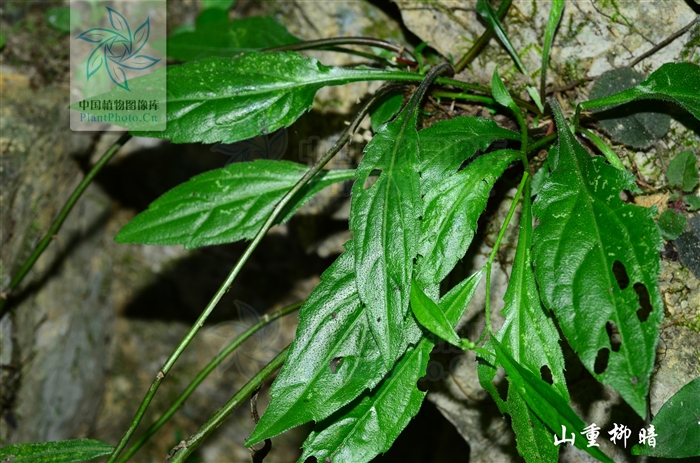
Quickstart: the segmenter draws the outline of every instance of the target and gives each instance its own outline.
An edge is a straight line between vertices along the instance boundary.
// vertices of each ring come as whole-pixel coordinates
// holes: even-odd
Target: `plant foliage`
[[[618,107],[635,100],[654,99],[672,102],[700,118],[700,66],[669,62],[634,87],[578,104],[571,127],[554,99],[549,101],[557,131],[553,146],[550,137],[531,140],[521,100],[514,98],[494,71],[490,96],[478,95],[476,101],[496,102],[515,114],[521,133],[508,130],[485,118],[457,117],[424,127],[421,110],[424,95],[444,65],[433,68],[402,109],[404,97],[395,91],[373,108],[373,135],[356,170],[319,172],[286,205],[276,223],[286,220],[319,190],[338,181],[353,180],[349,227],[354,236],[301,308],[297,334],[280,373],[270,389],[271,401],[246,445],[251,445],[313,420],[316,425],[303,446],[301,461],[366,462],[387,450],[418,410],[426,393],[417,389],[435,342],[441,339],[478,353],[480,384],[492,394],[501,412],[511,415],[519,452],[529,462],[557,462],[559,449],[551,440],[564,426],[579,436],[573,444],[604,463],[612,460],[580,437],[585,424],[570,406],[558,327],[579,358],[596,379],[614,388],[640,416],[645,417],[663,307],[658,285],[662,240],[651,210],[621,201],[620,192],[637,188],[615,153],[597,135],[579,125],[580,110]],[[232,143],[286,128],[312,107],[316,93],[321,87],[373,80],[416,82],[424,77],[407,71],[362,67],[331,67],[296,53],[249,51],[297,40],[268,17],[224,22],[224,15],[215,12],[208,17],[223,27],[213,36],[199,30],[172,38],[171,53],[187,63],[156,72],[168,72],[167,131],[146,133],[138,121],[124,126],[138,135],[166,138],[175,143]],[[249,239],[258,233],[290,189],[310,170],[305,166],[286,161],[263,160],[233,164],[198,176],[162,196],[117,235],[118,241],[161,245],[182,244],[189,248]],[[507,169],[522,176],[519,190],[487,264],[445,294],[448,276],[470,247],[495,184]],[[498,245],[521,200],[517,247],[503,308],[504,325],[494,334],[490,321],[490,270]],[[455,328],[483,276],[486,281],[486,330],[477,343],[461,338]],[[673,186],[688,193],[698,184],[695,157],[682,154],[669,166],[668,179]],[[527,73],[496,14],[486,0],[478,0],[477,9],[523,72]],[[666,427],[671,414],[693,415],[678,404],[698,388],[689,384],[653,421]],[[542,73],[565,2],[556,0],[548,23]],[[550,150],[539,172],[531,171],[528,156],[532,142]],[[695,451],[672,436],[659,455],[686,455]],[[501,399],[493,383],[499,365],[507,372],[508,399]],[[594,141],[606,157],[592,156],[575,138],[578,131]],[[145,76],[131,81],[133,97],[146,93],[155,77]],[[444,79],[439,82],[486,93],[483,88]],[[259,29],[267,29],[271,36],[253,34]],[[618,332],[621,342],[614,341],[609,332]],[[233,58],[221,58],[240,51],[247,52]],[[549,371],[552,385],[542,378]]]

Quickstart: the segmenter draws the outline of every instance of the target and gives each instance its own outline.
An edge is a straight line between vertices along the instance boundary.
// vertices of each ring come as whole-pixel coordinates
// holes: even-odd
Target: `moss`
[[[700,27],[695,27],[690,33],[690,38],[687,43],[683,47],[681,54],[681,59],[684,61],[688,61],[694,63],[700,64]]]
[[[587,19],[578,23],[574,28],[574,14],[570,12],[569,16],[569,20],[566,32],[561,39],[563,45],[568,45],[575,39],[585,26],[589,24],[590,21]],[[561,35],[562,29],[564,28],[560,28],[560,33]]]

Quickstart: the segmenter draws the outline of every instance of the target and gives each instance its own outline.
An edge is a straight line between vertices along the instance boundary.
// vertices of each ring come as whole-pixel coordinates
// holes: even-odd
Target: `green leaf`
[[[501,105],[511,110],[515,114],[521,114],[519,109],[508,92],[506,88],[498,74],[498,67],[494,67],[494,72],[492,78],[492,85],[491,89],[494,99]]]
[[[651,422],[655,429],[656,436],[656,446],[636,444],[632,449],[632,455],[642,455],[665,458],[677,458],[696,457],[700,456],[700,399],[700,378],[696,378],[684,386],[665,403]]]
[[[681,234],[676,240],[675,243],[681,261],[696,277],[700,278],[700,215],[696,215],[689,220],[690,230]]]
[[[552,0],[551,5],[550,12],[545,30],[545,35],[542,52],[541,78],[540,89],[541,98],[544,99],[546,94],[546,77],[549,61],[551,47],[557,27],[561,19],[565,4],[565,0]]]
[[[559,395],[568,401],[569,397],[564,376],[564,359],[559,343],[559,336],[552,320],[544,311],[540,301],[530,256],[532,237],[532,223],[529,186],[526,186],[523,198],[520,231],[514,262],[507,290],[504,297],[505,304],[501,313],[506,320],[495,336],[516,362],[534,372],[540,372],[545,366],[551,373],[554,388]],[[492,382],[497,372],[496,365],[490,366],[481,363],[479,367],[479,378],[484,388],[490,392],[502,412],[510,414],[516,435],[519,452],[528,462],[543,461],[557,461],[558,448],[552,445],[551,433],[541,421],[528,407],[518,391],[513,387],[509,388],[507,402],[502,401]]]
[[[314,455],[318,462],[331,461],[335,463],[365,463],[389,449],[397,437],[419,410],[426,393],[418,389],[417,382],[425,373],[431,351],[434,346],[433,339],[424,336],[417,345],[406,352],[383,381],[374,389],[365,393],[355,401],[332,416],[318,423],[303,445],[304,451],[299,462],[303,462]],[[459,320],[472,297],[483,274],[482,270],[459,284],[444,296],[439,304],[439,309],[448,322],[449,329],[454,332],[453,328]]]
[[[111,454],[113,450],[112,446],[101,441],[88,439],[78,439],[52,442],[15,444],[0,448],[0,461],[16,463],[69,463],[86,461]]]
[[[491,119],[472,117],[457,117],[453,119],[438,122],[426,129],[419,131],[419,140],[421,163],[420,167],[421,175],[421,189],[423,195],[437,187],[446,178],[456,173],[462,164],[473,156],[480,150],[485,150],[494,142],[500,140],[507,140],[520,141],[521,135],[513,131],[501,128]]]
[[[422,93],[417,91],[401,113],[392,121],[381,127],[365,148],[363,157],[357,169],[357,179],[353,185],[350,218],[350,229],[354,232],[355,247],[355,267],[358,292],[367,309],[372,332],[378,343],[382,359],[388,370],[402,354],[403,326],[407,318],[414,260],[418,250],[419,218],[422,205],[419,168],[419,151],[417,125],[417,109]],[[370,174],[380,170],[378,178],[371,186],[367,184]]]
[[[670,186],[678,187],[687,192],[691,192],[698,183],[698,169],[696,165],[697,160],[694,154],[690,151],[685,151],[678,154],[670,163],[666,174],[669,182]]]
[[[172,189],[153,202],[148,209],[137,216],[116,234],[115,241],[122,243],[135,243],[155,245],[171,245],[182,244],[188,249],[209,245],[228,243],[253,238],[273,211],[274,207],[308,170],[307,166],[287,161],[258,160],[251,162],[233,163],[223,168],[203,173]],[[354,179],[354,170],[322,171],[294,197],[278,220],[278,224],[285,222],[318,191],[334,183]]]
[[[410,303],[413,313],[420,324],[432,333],[436,335],[440,338],[456,346],[460,346],[460,339],[446,317],[444,310],[439,307],[436,303],[425,294],[416,281],[412,281]]]
[[[325,86],[372,80],[416,80],[416,75],[406,72],[364,68],[341,68],[322,65],[315,59],[288,52],[273,53],[247,53],[235,59],[209,58],[156,70],[150,74],[129,80],[129,98],[151,100],[153,96],[151,88],[162,83],[162,73],[167,72],[168,91],[167,101],[157,100],[158,105],[167,105],[167,129],[163,131],[146,131],[149,125],[138,119],[118,123],[138,136],[170,139],[173,143],[216,142],[230,143],[273,132],[291,124],[312,106],[317,90]],[[101,99],[124,98],[124,90],[115,86],[111,91],[95,97]],[[95,116],[106,115],[105,111],[87,111]],[[79,102],[70,108],[80,110]]]
[[[696,118],[700,119],[700,93],[696,91],[700,84],[700,66],[690,63],[684,62],[682,63],[666,63],[653,73],[645,80],[633,88],[602,98],[587,101],[579,104],[577,110],[598,108],[618,105],[637,100],[646,99],[656,99],[674,102],[693,114]]]
[[[391,120],[401,109],[403,105],[403,94],[389,94],[380,101],[377,107],[370,111],[372,131],[376,133],[383,124]]]
[[[291,428],[313,420],[319,422],[353,400],[366,389],[376,386],[388,371],[381,359],[380,352],[370,329],[370,318],[361,302],[356,288],[354,266],[354,242],[347,242],[345,252],[322,274],[322,282],[314,290],[300,310],[300,319],[296,335],[285,364],[270,390],[271,402],[247,442],[247,446],[279,434]],[[419,340],[422,333],[410,317],[405,334],[404,349]]]
[[[667,209],[660,215],[657,223],[662,237],[667,240],[675,240],[680,234],[684,232],[686,224],[686,217],[670,209]]]
[[[465,253],[471,242],[476,231],[478,218],[484,210],[492,188],[507,166],[514,160],[519,158],[519,153],[512,150],[501,150],[478,157],[464,169],[453,175],[444,178],[432,188],[425,190],[423,219],[420,223],[421,229],[419,253],[422,257],[418,265],[416,280],[423,285],[438,283],[443,280]]]
[[[603,111],[597,110],[600,127],[606,131],[615,142],[620,143],[639,149],[646,149],[666,134],[670,126],[670,116],[662,112],[644,111],[644,107],[637,103]],[[644,80],[644,75],[626,67],[606,71],[597,80],[590,95],[591,99],[606,97],[633,87]]]
[[[1,50],[4,46],[6,42],[6,36],[2,33],[0,31],[0,48]]]
[[[626,170],[616,153],[594,133],[588,130],[583,128],[579,128],[579,132],[591,140],[597,147],[606,158],[611,165],[620,170]]]
[[[495,350],[498,361],[503,367],[509,378],[510,386],[515,388],[519,395],[527,405],[551,430],[560,435],[563,425],[567,431],[567,437],[574,432],[574,445],[601,461],[608,463],[615,463],[597,447],[587,447],[587,442],[582,433],[586,425],[569,404],[553,387],[514,360],[497,340],[491,338],[490,342]],[[553,439],[550,444],[554,446]]]
[[[217,8],[211,8],[202,11],[198,16],[196,20],[196,28],[201,29],[208,27],[215,24],[218,25],[229,25],[229,17],[227,11]],[[210,33],[215,31],[210,28]],[[169,44],[172,44],[172,40]],[[178,34],[173,34],[174,36]]]
[[[538,195],[540,191],[542,186],[546,183],[549,177],[550,173],[550,161],[556,154],[556,145],[554,145],[549,149],[548,154],[539,170],[532,176],[531,189],[531,195],[533,196]]]
[[[223,10],[213,9],[203,11],[197,21],[197,29],[193,32],[182,33],[168,39],[168,45],[167,52],[169,56],[180,61],[190,61],[210,57],[220,57],[230,59],[241,53],[296,43],[301,41],[289,33],[287,29],[270,16],[262,17],[251,17],[233,20],[229,24],[227,16],[224,12],[222,18],[226,24],[217,24],[215,28],[208,24],[221,16],[212,16]]]
[[[511,43],[502,25],[501,24],[497,14],[489,4],[488,0],[478,0],[476,7],[479,14],[486,22],[493,31],[504,46],[520,70],[525,75],[529,75],[525,67],[515,49]]]
[[[685,195],[683,199],[686,204],[689,211],[695,211],[699,209],[700,209],[700,198],[699,196],[691,195]]]
[[[213,8],[225,10],[231,9],[235,4],[237,0],[201,0],[202,10]]]
[[[67,7],[48,8],[45,13],[46,21],[49,26],[61,32],[68,33],[79,26],[75,21],[79,21],[79,14],[75,13],[71,15],[71,9]],[[74,16],[73,22],[71,22],[71,16]]]
[[[607,164],[602,157],[592,157],[573,137],[557,103],[551,101],[558,129],[558,156],[550,160],[553,171],[537,197],[533,209],[539,224],[535,230],[533,255],[541,298],[547,308],[554,311],[563,332],[585,366],[598,380],[615,388],[640,416],[646,416],[646,398],[649,387],[649,379],[654,363],[659,326],[663,317],[663,308],[657,280],[660,269],[659,251],[662,242],[650,210],[621,202],[620,191],[634,187],[634,177]],[[607,330],[615,327],[619,330],[621,343],[613,345]]]

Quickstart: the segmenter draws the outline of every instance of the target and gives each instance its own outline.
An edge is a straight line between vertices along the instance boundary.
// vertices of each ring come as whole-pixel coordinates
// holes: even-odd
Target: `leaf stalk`
[[[169,420],[207,376],[227,357],[244,342],[262,328],[272,322],[299,309],[305,301],[303,300],[287,306],[272,314],[263,316],[263,319],[249,328],[225,347],[203,370],[201,370],[195,378],[172,404],[168,410],[155,422],[144,433],[125,453],[118,461],[118,463],[125,463]]]
[[[205,439],[223,423],[233,411],[241,405],[246,398],[253,394],[267,378],[283,365],[289,350],[289,346],[282,351],[247,383],[193,435],[184,444],[173,456],[169,463],[183,463]]]
[[[111,160],[121,147],[131,139],[132,135],[126,132],[113,144],[104,153],[75,189],[59,213],[46,234],[36,247],[32,253],[22,266],[17,274],[12,280],[0,299],[0,318],[5,312],[5,306],[12,293],[21,283],[38,259],[53,240],[74,206],[88,186],[107,163]]]
[[[385,86],[374,94],[365,104],[328,153],[315,164],[285,195],[275,207],[269,217],[255,236],[215,294],[182,340],[168,358],[156,376],[127,430],[106,463],[114,463],[134,433],[144,414],[164,378],[172,368],[180,356],[194,338],[220,300],[230,289],[233,283],[245,264],[271,227],[276,223],[276,219],[284,212],[286,206],[298,191],[302,189],[340,150],[349,140],[372,105],[392,87]]]

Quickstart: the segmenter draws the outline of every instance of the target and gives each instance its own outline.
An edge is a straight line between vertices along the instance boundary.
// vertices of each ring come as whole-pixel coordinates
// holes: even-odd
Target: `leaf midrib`
[[[580,183],[587,194],[584,198],[584,203],[592,220],[593,226],[599,246],[597,246],[601,257],[601,261],[607,263],[602,237],[596,216],[593,209],[592,199],[596,197],[591,192],[588,184],[583,177],[577,158],[574,146],[569,137],[572,136],[568,134],[567,138],[564,140],[568,146],[572,160],[573,170],[576,174]],[[626,340],[623,337],[622,329],[619,330],[621,341],[620,346],[625,349],[625,366],[629,377],[634,377],[635,373],[629,370],[632,368],[632,363]],[[618,300],[613,293],[612,300],[617,326],[621,327],[621,315]],[[614,210],[604,202],[598,201],[603,203],[605,207],[612,211],[615,218],[623,230],[627,231],[627,229],[620,221]],[[608,287],[613,287],[613,283],[610,277],[610,272],[606,269],[602,273],[606,276],[606,282]],[[605,371],[598,376],[605,375]],[[610,354],[612,355],[612,345]],[[593,160],[585,160],[591,162]]]

